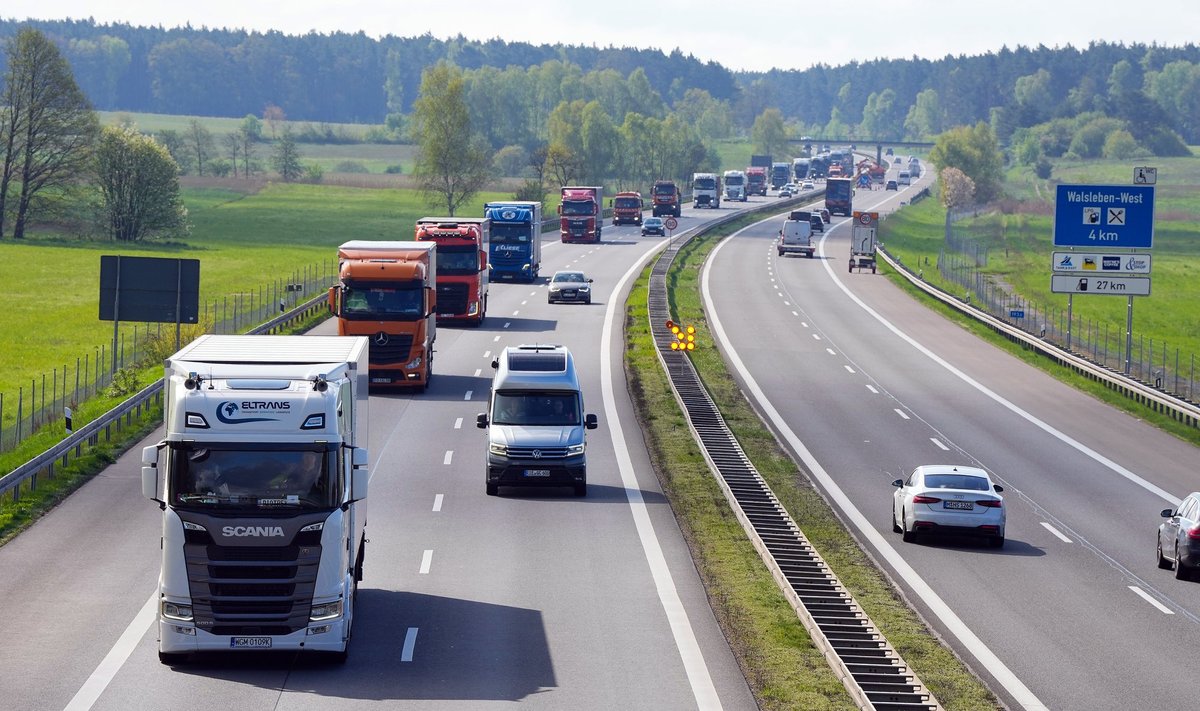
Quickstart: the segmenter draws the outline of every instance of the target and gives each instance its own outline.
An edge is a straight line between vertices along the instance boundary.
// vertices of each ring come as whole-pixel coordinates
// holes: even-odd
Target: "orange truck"
[[[371,387],[411,388],[423,393],[431,380],[436,328],[436,274],[438,246],[436,242],[352,240],[343,244],[338,249],[339,283],[329,289],[328,301],[330,310],[336,316],[339,336],[366,336],[370,339],[369,356],[369,381]]]
[[[491,220],[487,218],[426,217],[416,221],[414,239],[418,242],[437,242],[436,284],[437,288],[437,322],[457,322],[475,326],[481,325],[486,317],[489,280],[488,253],[490,242]]]
[[[640,226],[642,222],[642,212],[644,205],[640,192],[633,191],[617,192],[610,205],[613,211],[613,225],[632,224]]]

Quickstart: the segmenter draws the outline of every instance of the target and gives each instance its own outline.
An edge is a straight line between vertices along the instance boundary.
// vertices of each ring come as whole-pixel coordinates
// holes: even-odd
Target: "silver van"
[[[583,397],[570,350],[560,345],[523,345],[505,348],[491,364],[496,370],[491,389],[488,412],[477,414],[477,427],[487,431],[486,494],[498,495],[500,486],[572,486],[575,496],[586,496],[586,430],[598,428],[598,420],[594,414],[585,414]]]
[[[899,185],[911,185],[911,175],[909,171],[902,171],[899,172],[897,181]]]

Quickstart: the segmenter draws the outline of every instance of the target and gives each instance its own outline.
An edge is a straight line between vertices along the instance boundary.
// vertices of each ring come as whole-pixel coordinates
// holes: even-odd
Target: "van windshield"
[[[578,393],[571,391],[498,391],[494,396],[491,419],[494,424],[503,425],[542,426],[577,426],[581,424],[581,405]]]

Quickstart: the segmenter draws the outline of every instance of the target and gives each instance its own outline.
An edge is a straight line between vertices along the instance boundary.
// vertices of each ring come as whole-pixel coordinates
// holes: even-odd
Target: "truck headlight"
[[[310,621],[318,621],[332,619],[342,616],[342,600],[337,601],[324,603],[315,603],[311,606],[310,617]]]
[[[405,369],[415,369],[420,367],[422,363],[422,357],[418,356],[405,365]]]
[[[585,450],[585,444],[581,443],[582,444],[569,445],[567,448],[567,456],[582,455]]]
[[[193,621],[193,612],[191,604],[175,603],[163,600],[161,604],[161,614],[165,618],[182,621]]]
[[[489,453],[501,456],[507,456],[507,444],[496,442],[489,442]]]
[[[472,302],[469,307],[468,311],[468,315],[473,316],[479,314],[479,302]]]

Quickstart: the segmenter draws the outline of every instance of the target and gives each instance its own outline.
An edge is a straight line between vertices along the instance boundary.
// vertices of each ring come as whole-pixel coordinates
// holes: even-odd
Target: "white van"
[[[897,181],[898,185],[911,185],[911,175],[909,171],[900,171],[898,175]]]
[[[506,348],[491,364],[496,370],[489,398],[489,412],[477,414],[477,427],[487,430],[486,494],[496,496],[500,486],[571,486],[576,496],[586,496],[586,429],[596,429],[598,421],[594,414],[585,414],[583,397],[570,351],[562,345],[523,345]]]

